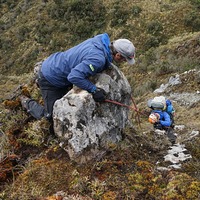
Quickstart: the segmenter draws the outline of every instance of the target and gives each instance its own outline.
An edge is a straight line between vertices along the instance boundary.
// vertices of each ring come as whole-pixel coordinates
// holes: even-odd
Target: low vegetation
[[[0,199],[11,200],[33,200],[58,200],[59,198],[53,195],[61,190],[72,199],[79,199],[76,195],[80,195],[80,199],[101,199],[105,200],[140,199],[170,200],[175,199],[198,200],[200,196],[200,165],[199,160],[200,156],[199,147],[200,143],[199,136],[186,142],[186,147],[192,156],[191,160],[182,164],[182,169],[158,170],[158,161],[163,160],[163,152],[167,151],[169,145],[164,138],[155,138],[145,116],[141,116],[142,129],[137,124],[134,117],[135,112],[130,116],[135,128],[127,127],[124,140],[117,146],[112,146],[103,158],[95,160],[83,165],[70,161],[65,151],[60,148],[57,139],[49,136],[49,124],[44,120],[36,121],[24,112],[21,107],[18,96],[23,93],[41,101],[41,94],[32,80],[34,64],[42,60],[53,52],[65,50],[82,41],[99,33],[107,32],[113,40],[120,37],[131,39],[136,47],[136,66],[129,68],[126,64],[119,66],[127,78],[132,88],[132,94],[141,110],[146,111],[146,100],[153,95],[153,91],[163,83],[167,82],[170,77],[192,69],[200,70],[200,0],[167,0],[159,1],[140,0],[115,1],[93,0],[72,0],[68,1],[58,0],[27,1],[23,0],[1,0],[0,9],[0,68],[1,72],[0,79],[0,173]],[[185,125],[188,132],[194,129],[199,130],[199,102],[190,108],[182,107],[176,104],[177,114],[176,123]],[[199,89],[200,78],[197,73],[184,76],[182,85],[174,87],[173,92],[191,92],[196,93]]]

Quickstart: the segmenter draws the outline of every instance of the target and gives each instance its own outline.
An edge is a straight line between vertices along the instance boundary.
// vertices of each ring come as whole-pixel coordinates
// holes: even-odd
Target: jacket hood
[[[103,50],[104,54],[104,55],[106,59],[109,64],[111,63],[113,59],[112,60],[112,55],[110,49],[110,39],[107,33],[103,33],[105,34],[101,34],[97,36],[94,36],[98,39],[94,41],[94,45],[99,49]]]

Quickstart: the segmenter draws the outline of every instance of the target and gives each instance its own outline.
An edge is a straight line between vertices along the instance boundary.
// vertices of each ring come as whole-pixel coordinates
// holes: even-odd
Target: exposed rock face
[[[53,115],[54,123],[54,130],[61,142],[61,146],[67,151],[71,159],[80,162],[86,162],[86,161],[99,156],[108,149],[110,145],[118,143],[122,138],[123,129],[128,121],[128,116],[129,110],[125,107],[124,107],[110,103],[96,103],[93,99],[92,95],[85,91],[74,87],[74,88],[70,91],[61,99],[56,101],[54,105],[54,111]],[[131,88],[125,76],[120,72],[116,66],[113,66],[113,68],[95,76],[91,81],[97,85],[95,86],[102,88],[106,91],[108,99],[117,101],[130,106],[131,98],[130,94],[131,92]]]
[[[165,92],[165,90],[169,87],[171,87],[175,85],[181,84],[180,76],[178,74],[174,77],[170,77],[170,78],[167,84],[162,84],[159,88],[154,91],[154,93],[161,93]]]

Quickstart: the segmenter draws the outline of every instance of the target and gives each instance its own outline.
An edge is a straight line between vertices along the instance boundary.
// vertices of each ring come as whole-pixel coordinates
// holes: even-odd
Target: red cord
[[[119,102],[107,99],[104,101],[107,102],[119,105],[125,107],[130,108],[128,109],[133,109],[133,107],[123,104]]]
[[[126,107],[135,111],[138,113],[140,113],[140,114],[144,115],[144,113],[140,112],[138,109],[128,105],[124,104],[121,103],[113,100],[106,99],[105,102],[107,102],[111,103],[125,107]]]
[[[119,102],[107,99],[104,101],[107,102],[111,103],[125,107],[126,107],[135,111],[136,111],[135,120],[138,122],[140,129],[141,127],[139,115],[139,112],[133,99],[132,100],[132,101],[134,105],[134,107],[129,106],[125,104],[123,104]]]

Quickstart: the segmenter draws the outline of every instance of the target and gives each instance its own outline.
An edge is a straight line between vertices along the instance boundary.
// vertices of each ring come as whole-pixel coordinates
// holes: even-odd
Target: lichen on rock
[[[66,94],[63,98],[56,101],[54,105],[54,111],[53,115],[54,123],[54,130],[61,142],[61,146],[67,151],[71,159],[77,160],[81,159],[81,162],[85,162],[86,160],[90,160],[106,150],[111,143],[115,144],[122,140],[122,133],[128,121],[129,109],[124,107],[106,102],[100,103],[96,103],[92,97],[92,95],[86,91],[74,88]],[[115,65],[113,68],[95,76],[92,81],[99,87],[105,90],[107,94],[107,98],[113,100],[129,105],[131,101],[131,94],[130,96],[131,89],[129,84],[122,72],[119,71]]]

